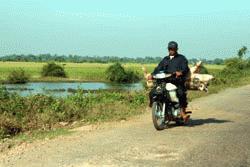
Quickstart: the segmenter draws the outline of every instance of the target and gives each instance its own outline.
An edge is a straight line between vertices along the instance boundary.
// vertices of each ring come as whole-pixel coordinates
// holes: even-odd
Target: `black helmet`
[[[170,41],[168,44],[168,49],[176,49],[177,50],[178,49],[178,45],[177,42],[173,41]]]

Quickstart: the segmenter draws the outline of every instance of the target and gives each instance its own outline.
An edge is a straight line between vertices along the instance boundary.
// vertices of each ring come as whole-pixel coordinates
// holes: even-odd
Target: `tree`
[[[7,79],[8,83],[15,84],[23,84],[28,82],[30,77],[29,76],[24,70],[20,68],[21,69],[17,69],[12,71],[11,72],[8,76]]]
[[[247,52],[247,48],[248,47],[244,46],[240,49],[239,49],[237,54],[240,59],[244,58],[243,57]]]
[[[67,77],[65,71],[64,72],[64,67],[57,64],[53,62],[49,63],[47,63],[47,64],[43,66],[42,71],[41,73],[43,77],[49,77],[47,76],[56,77],[65,77],[63,78]]]
[[[140,81],[138,80],[140,79],[138,74],[133,71],[130,70],[126,71],[123,66],[119,63],[117,63],[119,62],[115,63],[107,68],[106,73],[106,78],[112,82],[121,83],[128,83]]]
[[[224,60],[219,58],[217,58],[213,60],[213,64],[215,64],[220,65],[224,63]]]

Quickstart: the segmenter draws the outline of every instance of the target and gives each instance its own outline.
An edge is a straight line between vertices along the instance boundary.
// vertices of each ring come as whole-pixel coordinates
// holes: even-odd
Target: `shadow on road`
[[[220,120],[213,118],[208,118],[206,119],[194,119],[190,120],[187,126],[190,127],[202,125],[207,124],[211,124],[211,123],[215,124],[219,124],[224,123],[231,122],[233,121],[225,120]]]
[[[206,119],[190,119],[188,123],[189,124],[181,125],[177,125],[176,123],[172,122],[165,127],[165,129],[175,128],[176,127],[180,126],[189,127],[193,127],[202,125],[207,124],[218,124],[232,122],[234,121],[226,120],[221,120],[213,118],[208,118]]]

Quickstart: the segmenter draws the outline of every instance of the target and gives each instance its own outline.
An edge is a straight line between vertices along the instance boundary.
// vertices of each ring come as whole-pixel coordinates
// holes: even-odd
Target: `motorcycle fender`
[[[177,88],[174,84],[170,83],[167,83],[166,86],[166,90],[171,91],[178,89]]]

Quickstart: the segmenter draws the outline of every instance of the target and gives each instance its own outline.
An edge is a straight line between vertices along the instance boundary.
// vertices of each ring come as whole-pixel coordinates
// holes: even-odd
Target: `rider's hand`
[[[152,80],[153,78],[151,74],[148,74],[147,76],[147,80]]]
[[[175,74],[176,74],[176,78],[182,75],[182,72],[178,71],[176,71]]]

